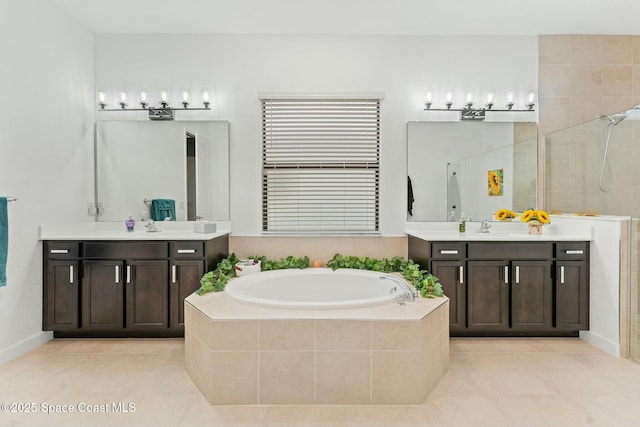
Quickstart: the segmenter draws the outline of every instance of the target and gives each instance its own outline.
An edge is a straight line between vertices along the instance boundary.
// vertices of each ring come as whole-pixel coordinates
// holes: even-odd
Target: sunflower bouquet
[[[524,211],[521,217],[521,222],[528,222],[537,221],[542,224],[550,224],[550,218],[548,213],[542,210],[529,209],[529,210]]]
[[[502,221],[508,221],[512,219],[517,217],[517,213],[508,209],[501,209],[496,212],[495,216],[497,220]]]

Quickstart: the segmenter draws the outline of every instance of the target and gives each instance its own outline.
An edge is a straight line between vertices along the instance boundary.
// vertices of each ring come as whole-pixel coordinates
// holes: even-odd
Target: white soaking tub
[[[393,280],[388,280],[388,273],[351,269],[339,269],[335,271],[327,268],[310,268],[306,269],[291,269],[268,271],[241,277],[231,280],[224,289],[230,297],[241,302],[268,307],[298,309],[331,309],[365,307],[396,302],[398,295],[404,290]],[[387,275],[385,280],[380,278]],[[395,280],[402,280],[399,276]]]

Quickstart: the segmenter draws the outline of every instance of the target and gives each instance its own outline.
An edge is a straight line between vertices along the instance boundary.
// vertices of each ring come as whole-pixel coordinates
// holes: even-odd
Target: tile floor
[[[343,427],[387,426],[508,427],[640,426],[640,365],[610,356],[578,339],[451,339],[450,370],[422,406],[209,406],[185,374],[183,359],[184,345],[181,339],[151,340],[86,340],[54,340],[15,360],[0,366],[0,403],[36,404],[37,413],[0,413],[0,426],[270,426],[339,426]],[[76,412],[49,414],[42,413],[43,405],[71,405]],[[135,404],[135,411],[115,413],[112,403]],[[109,409],[103,413],[89,413],[86,408]]]

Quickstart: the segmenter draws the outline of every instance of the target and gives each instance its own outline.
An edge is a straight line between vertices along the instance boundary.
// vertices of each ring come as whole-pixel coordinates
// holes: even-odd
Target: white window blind
[[[379,153],[380,131],[380,99],[262,99],[263,174],[263,230],[277,232],[375,232],[379,230]]]

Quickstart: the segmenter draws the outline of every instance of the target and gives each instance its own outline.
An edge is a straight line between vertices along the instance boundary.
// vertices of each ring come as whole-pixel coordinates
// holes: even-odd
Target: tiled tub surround
[[[366,405],[421,404],[445,374],[449,364],[448,298],[420,299],[402,306],[396,303],[368,308],[337,310],[289,310],[252,306],[233,301],[225,292],[198,296],[194,294],[185,299],[185,364],[187,373],[208,402],[213,405],[267,404],[315,404]]]

